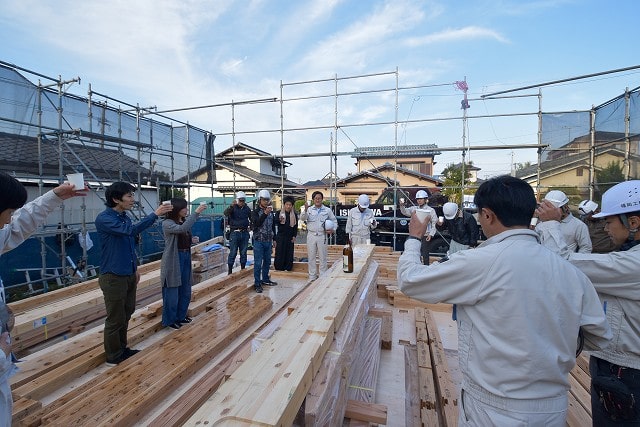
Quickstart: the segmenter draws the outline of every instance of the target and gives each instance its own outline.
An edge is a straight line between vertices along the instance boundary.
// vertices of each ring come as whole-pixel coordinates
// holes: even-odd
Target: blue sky
[[[398,99],[397,120],[425,120],[397,127],[398,144],[436,144],[441,147],[458,147],[463,143],[461,121],[429,121],[435,118],[459,117],[462,94],[452,83],[467,78],[470,99],[491,92],[640,64],[637,30],[640,2],[629,0],[607,2],[594,0],[520,1],[512,0],[444,1],[398,0],[246,1],[150,0],[88,1],[0,0],[0,60],[52,77],[82,77],[81,84],[70,87],[70,92],[86,97],[89,82],[94,90],[135,105],[157,106],[160,110],[280,97],[280,84],[394,72],[397,67],[399,87],[438,85],[401,91]],[[544,111],[586,110],[640,84],[640,70],[636,70],[542,89]],[[334,136],[330,130],[289,132],[284,137],[284,154],[326,152],[337,137],[339,151],[351,151],[354,146],[393,145],[396,138],[394,126],[346,126]],[[466,142],[472,145],[536,144],[537,120],[530,117],[470,119],[465,130]],[[339,122],[349,124],[393,121],[396,113],[394,92],[339,97]],[[295,128],[333,125],[334,99],[285,103],[284,128]],[[280,103],[235,107],[233,126],[237,132],[280,128]],[[499,150],[471,153],[470,159],[481,168],[480,178],[508,172],[513,162],[536,161],[535,150]],[[232,125],[230,107],[173,113],[169,115],[215,133],[231,133]],[[537,97],[508,100],[471,101],[470,116],[538,111]],[[321,178],[329,169],[329,158],[293,158],[288,178],[303,182]],[[358,92],[395,87],[395,74],[342,80],[338,90]],[[284,98],[332,94],[335,89],[333,82],[284,86]],[[277,154],[281,153],[279,133],[236,135],[236,139]],[[437,157],[437,174],[449,163],[461,161],[460,153],[446,152]],[[339,176],[355,171],[352,158],[338,158]],[[231,136],[219,136],[217,151],[231,146]],[[535,95],[536,89],[522,92]]]

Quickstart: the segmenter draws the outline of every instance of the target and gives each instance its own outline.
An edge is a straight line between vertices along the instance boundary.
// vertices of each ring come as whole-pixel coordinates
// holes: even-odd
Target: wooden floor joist
[[[377,262],[371,261],[368,270],[362,280],[349,308],[348,313],[335,334],[334,339],[329,349],[323,358],[322,363],[308,391],[305,399],[303,424],[310,427],[314,426],[337,425],[342,422],[346,408],[349,379],[353,364],[357,362],[358,351],[364,337],[364,330],[363,326],[366,318],[367,308],[371,306],[375,300],[375,295],[373,287],[377,276],[378,267]]]
[[[319,278],[313,283],[313,290],[298,310],[294,310],[278,331],[247,359],[185,425],[201,425],[205,423],[219,425],[241,423],[268,425],[291,425],[294,420],[325,354],[331,344],[335,331],[347,312],[348,305],[369,263],[372,250],[368,249],[363,257],[354,259],[354,273],[343,273],[341,265],[337,264],[329,270],[327,275]],[[289,350],[295,348],[295,353]]]

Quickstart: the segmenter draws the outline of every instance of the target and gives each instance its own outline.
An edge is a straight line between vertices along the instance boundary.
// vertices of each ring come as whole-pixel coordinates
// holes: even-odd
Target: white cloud
[[[474,40],[485,39],[492,39],[504,43],[509,43],[509,40],[498,32],[491,29],[474,26],[469,26],[464,28],[454,29],[450,29],[420,37],[414,37],[406,39],[406,44],[411,47],[421,46],[431,44]]]
[[[423,10],[409,2],[388,2],[361,20],[354,22],[344,30],[333,34],[316,44],[307,55],[305,55],[297,69],[306,75],[327,76],[338,71],[348,69],[353,72],[366,68],[371,57],[383,54],[382,50],[383,44],[388,43],[391,38],[408,31],[421,21],[424,16]]]

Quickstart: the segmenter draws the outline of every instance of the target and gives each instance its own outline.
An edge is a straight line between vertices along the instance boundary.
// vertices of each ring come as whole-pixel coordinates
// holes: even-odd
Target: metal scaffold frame
[[[236,153],[238,138],[244,135],[279,134],[279,155],[242,156],[242,159],[269,159],[280,162],[280,186],[267,188],[282,197],[288,192],[296,190],[286,185],[285,159],[320,157],[329,158],[330,200],[333,205],[338,201],[338,157],[354,156],[354,150],[339,150],[343,138],[355,148],[364,145],[349,135],[351,129],[369,127],[393,127],[393,147],[394,169],[392,186],[397,194],[398,158],[405,151],[399,143],[398,126],[406,127],[410,125],[450,121],[461,122],[461,145],[436,147],[437,152],[460,152],[461,166],[465,168],[471,151],[537,149],[536,192],[538,196],[545,190],[540,181],[544,151],[551,147],[543,138],[543,122],[545,115],[577,113],[571,112],[542,112],[542,88],[556,84],[640,68],[636,66],[523,87],[467,99],[466,76],[463,81],[436,84],[400,85],[400,70],[350,76],[337,76],[323,79],[287,82],[280,81],[279,98],[265,98],[164,110],[125,102],[93,90],[90,84],[86,98],[68,94],[68,86],[81,81],[79,77],[67,80],[50,77],[0,61],[0,66],[34,75],[52,84],[37,84],[37,122],[33,123],[0,116],[0,122],[35,130],[38,147],[38,176],[19,176],[37,180],[39,194],[43,194],[45,185],[53,179],[59,183],[63,181],[65,167],[71,161],[63,154],[68,151],[76,162],[83,163],[69,146],[70,141],[118,152],[120,164],[117,180],[131,179],[125,172],[124,161],[133,158],[136,164],[134,181],[141,185],[155,186],[159,198],[160,189],[166,187],[171,191],[184,189],[188,201],[193,187],[209,188],[213,200],[215,192],[216,161],[229,160],[232,165],[232,186],[236,188],[236,166],[239,158]],[[463,92],[466,105],[461,115],[399,119],[400,100],[404,93],[430,88],[456,85]],[[472,144],[468,131],[470,121],[497,118],[511,118],[533,116],[538,120],[537,138],[535,142],[520,144]],[[391,94],[393,120],[350,122],[342,119],[341,100],[365,94]],[[287,109],[297,102],[328,99],[333,101],[332,121],[311,126],[286,126]],[[237,130],[237,110],[248,106],[279,103],[279,128]],[[216,110],[229,108],[230,131],[225,132],[206,131],[165,114],[205,109]],[[472,115],[467,112],[468,102],[505,100],[534,97],[538,100],[536,111]],[[327,130],[328,151],[287,150],[295,146],[286,138],[294,133]],[[590,114],[590,136],[589,194],[592,198],[596,187],[596,113],[605,104],[581,112]],[[43,158],[42,149],[52,135],[57,138],[58,162],[58,177],[47,177],[43,167],[52,160]],[[76,126],[65,115],[63,100],[86,103],[87,109],[86,126]],[[638,92],[637,88],[625,91],[625,140],[626,146],[625,177],[631,177],[630,157],[632,133],[629,126],[629,96]],[[391,76],[395,84],[374,87],[366,90],[342,90],[342,83],[355,80],[374,81]],[[88,165],[82,164],[84,171],[89,177],[91,191],[98,193],[116,178],[106,179],[98,170],[94,173]],[[57,96],[57,124],[53,127],[43,120],[44,111],[43,100],[50,101],[50,94]],[[286,96],[293,87],[311,87],[329,83],[333,86],[331,93],[308,91],[314,95]],[[216,156],[213,144],[216,137],[231,137],[231,156]],[[49,224],[40,230],[42,267],[41,276],[47,279],[46,264],[47,248],[43,238],[52,233]],[[84,235],[93,228],[83,201],[81,220],[78,231]],[[194,174],[202,171],[203,161],[208,169],[209,181],[201,184],[194,182]],[[143,217],[145,200],[143,192],[139,190],[136,216]],[[474,188],[474,184],[465,181],[463,168],[463,181],[455,188],[462,197],[466,190]],[[199,135],[204,136],[204,154],[194,155],[199,145],[195,143]],[[535,88],[539,89],[536,94],[502,95]],[[62,272],[66,271],[65,249],[62,244]],[[67,224],[61,222],[61,230],[53,233],[64,233]],[[132,122],[136,123],[133,131],[124,127]],[[111,126],[116,126],[116,135],[106,129]],[[60,214],[64,222],[64,204]],[[100,128],[94,130],[94,119]],[[162,131],[169,133],[163,140]],[[396,233],[394,220],[394,247]],[[143,167],[148,158],[148,168]]]

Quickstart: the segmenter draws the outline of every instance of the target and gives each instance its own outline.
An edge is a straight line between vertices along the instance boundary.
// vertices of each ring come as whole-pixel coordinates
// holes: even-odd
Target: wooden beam
[[[309,298],[283,323],[281,328],[244,363],[238,369],[196,413],[185,425],[200,425],[207,423],[222,425],[237,422],[271,425],[290,425],[295,418],[320,364],[322,358],[330,346],[336,329],[344,317],[351,299],[370,261],[372,248],[366,248],[362,254],[354,258],[354,273],[343,273],[341,265],[336,264],[314,282]]]
[[[349,399],[346,406],[345,417],[357,420],[380,424],[387,424],[387,409],[386,405],[365,402]]]

